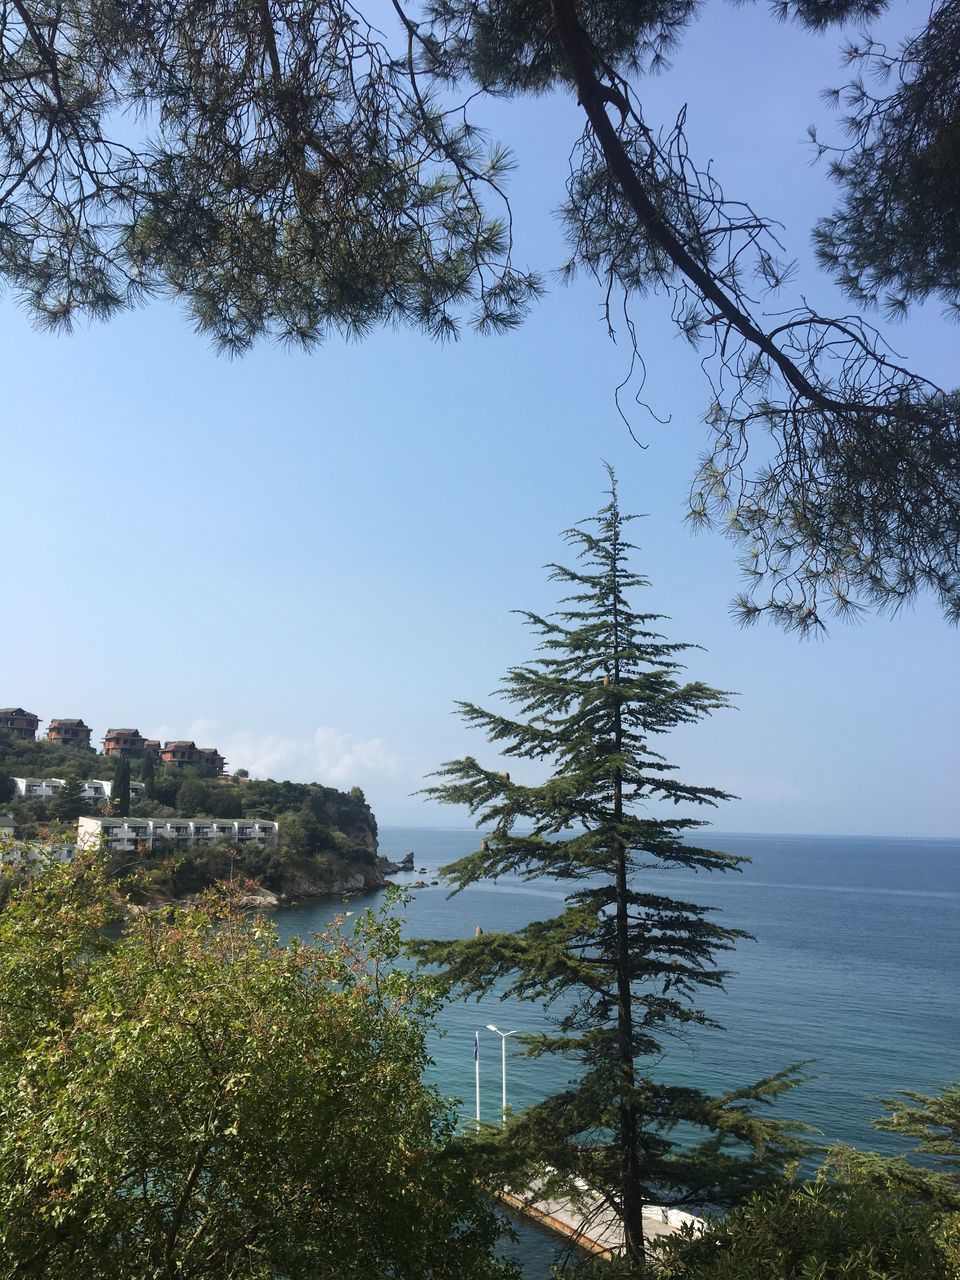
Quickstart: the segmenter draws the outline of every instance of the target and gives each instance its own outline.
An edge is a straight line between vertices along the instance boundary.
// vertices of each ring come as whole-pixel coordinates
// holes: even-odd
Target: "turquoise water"
[[[698,1030],[686,1042],[672,1043],[653,1070],[674,1080],[718,1090],[753,1080],[800,1059],[813,1059],[815,1078],[780,1103],[780,1113],[817,1126],[827,1142],[842,1141],[892,1153],[900,1149],[898,1138],[873,1131],[869,1120],[880,1112],[877,1099],[902,1089],[934,1090],[960,1077],[960,948],[957,944],[960,909],[960,840],[763,836],[741,835],[703,836],[700,842],[754,860],[742,873],[723,876],[666,871],[651,878],[650,887],[718,907],[723,923],[748,930],[757,941],[741,943],[728,965],[733,971],[725,993],[709,993],[703,1004],[727,1031]],[[500,1040],[484,1026],[531,1031],[548,1025],[543,1011],[529,1004],[489,1000],[451,1005],[442,1016],[442,1032],[433,1045],[435,1079],[445,1093],[463,1099],[462,1114],[472,1116],[474,1093],[473,1035],[481,1032],[481,1114],[491,1122],[499,1117],[501,1075]],[[476,886],[449,900],[442,886],[417,891],[407,911],[407,931],[416,936],[448,937],[472,935],[478,923],[486,930],[514,928],[559,911],[565,887],[543,879],[529,885],[508,877],[491,886]],[[435,878],[439,866],[478,847],[473,831],[388,828],[381,831],[381,852],[392,858],[414,850],[418,871],[397,881]],[[507,1066],[509,1105],[518,1109],[564,1086],[570,1072],[567,1064],[525,1060],[511,1052]],[[333,901],[284,909],[277,918],[284,935],[317,931],[340,907]],[[527,1277],[546,1275],[549,1249],[535,1232],[524,1231],[520,1249]]]

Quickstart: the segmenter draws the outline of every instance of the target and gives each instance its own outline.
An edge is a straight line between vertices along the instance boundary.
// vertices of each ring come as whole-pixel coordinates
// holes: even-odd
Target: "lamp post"
[[[502,1115],[501,1124],[505,1126],[507,1101],[506,1080],[506,1041],[508,1037],[518,1034],[517,1031],[502,1032],[494,1024],[487,1024],[487,1029],[497,1034],[501,1037],[502,1052]]]

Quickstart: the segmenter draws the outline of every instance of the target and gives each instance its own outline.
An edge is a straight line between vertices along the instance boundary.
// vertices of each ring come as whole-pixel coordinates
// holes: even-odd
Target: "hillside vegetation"
[[[225,840],[181,847],[159,840],[136,855],[136,868],[131,868],[131,854],[116,855],[110,870],[116,878],[138,871],[136,895],[150,899],[182,898],[223,879],[252,879],[278,896],[295,897],[379,887],[383,882],[377,861],[377,824],[361,790],[356,787],[347,793],[316,783],[252,779],[242,770],[233,776],[217,777],[200,768],[156,765],[152,760],[131,761],[133,781],[143,784],[143,791],[133,797],[123,816],[143,818],[259,818],[278,822],[279,838],[263,847],[238,846]],[[110,814],[110,803],[94,807],[65,794],[48,799],[17,796],[13,777],[113,780],[117,762],[90,749],[58,746],[44,741],[25,741],[0,729],[0,809],[13,815],[17,837],[31,839],[58,831],[69,839],[78,816]]]

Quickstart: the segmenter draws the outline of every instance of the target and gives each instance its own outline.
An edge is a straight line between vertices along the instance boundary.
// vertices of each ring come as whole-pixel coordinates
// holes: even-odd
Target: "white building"
[[[65,785],[66,779],[50,778],[22,778],[13,778],[19,796],[27,798],[50,799]],[[83,779],[83,798],[87,803],[94,804],[103,803],[111,798],[112,782],[108,780]],[[130,782],[131,797],[143,793],[145,784],[138,782]]]
[[[224,839],[234,844],[262,846],[277,837],[278,825],[274,822],[252,819],[195,818],[141,819],[120,816],[112,818],[82,817],[78,820],[78,848],[98,846],[103,839],[112,850],[133,851],[143,844],[152,849],[155,841],[161,839],[183,846],[199,841],[211,842]]]
[[[42,848],[33,841],[15,840],[15,825],[13,816],[8,814],[0,814],[0,865],[25,867],[31,867],[43,861],[51,860],[66,862],[72,859],[76,846],[71,844],[50,845]]]

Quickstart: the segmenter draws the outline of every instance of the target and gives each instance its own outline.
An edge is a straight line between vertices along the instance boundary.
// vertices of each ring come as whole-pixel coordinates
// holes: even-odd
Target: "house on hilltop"
[[[91,744],[91,729],[80,719],[51,719],[46,734],[46,740],[59,746],[82,747],[90,748]]]
[[[223,774],[226,761],[216,748],[198,748],[194,742],[189,740],[172,740],[165,743],[160,753],[160,759],[164,764],[177,768],[191,766],[211,769],[218,777]]]
[[[0,727],[8,730],[24,740],[35,740],[39,722],[38,716],[25,710],[21,707],[0,708]]]
[[[198,748],[198,753],[201,759],[201,765],[212,770],[216,776],[222,776],[224,772],[226,761],[216,748]]]
[[[137,729],[123,728],[110,728],[104,737],[103,754],[115,758],[141,758],[147,754],[155,754],[159,747],[159,741],[144,739]]]

